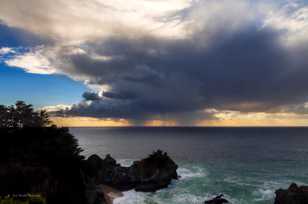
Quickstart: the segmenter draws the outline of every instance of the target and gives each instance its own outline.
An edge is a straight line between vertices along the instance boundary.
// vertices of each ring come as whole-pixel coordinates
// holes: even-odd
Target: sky
[[[57,125],[64,126],[129,126],[133,125],[150,126],[308,126],[308,1],[300,0],[133,0],[129,1],[111,0],[56,0],[52,1],[38,0],[0,0],[0,104],[11,105],[17,100],[23,100],[34,105],[35,109],[44,109],[48,111]]]

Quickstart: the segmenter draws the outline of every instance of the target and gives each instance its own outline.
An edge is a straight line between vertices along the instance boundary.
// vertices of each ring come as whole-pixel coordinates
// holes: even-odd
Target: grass
[[[46,199],[40,195],[37,195],[27,194],[25,195],[9,195],[4,197],[0,197],[0,204],[46,204]]]

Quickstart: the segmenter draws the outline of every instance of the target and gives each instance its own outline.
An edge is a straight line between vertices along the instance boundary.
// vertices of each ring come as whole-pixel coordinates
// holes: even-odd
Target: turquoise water
[[[80,144],[85,149],[84,154],[89,155],[95,153],[103,156],[109,152],[123,164],[127,165],[135,159],[143,158],[152,151],[156,149],[162,149],[168,152],[173,159],[179,164],[178,172],[182,179],[172,182],[169,188],[161,190],[155,193],[142,193],[131,191],[124,193],[124,197],[115,200],[115,204],[192,204],[199,203],[218,194],[223,193],[228,200],[235,204],[274,204],[275,189],[286,188],[292,181],[301,184],[308,184],[308,129],[304,128],[106,128],[71,129],[78,139]]]
[[[295,182],[303,184],[308,182],[306,171],[301,175],[294,175],[294,172],[290,168],[290,174],[278,175],[280,172],[271,172],[265,169],[266,167],[257,166],[253,169],[241,169],[246,167],[234,165],[231,169],[228,164],[224,169],[220,164],[219,169],[214,166],[216,165],[210,166],[203,164],[192,163],[188,164],[181,163],[178,172],[181,177],[180,181],[176,181],[167,189],[162,190],[156,193],[137,193],[133,191],[125,193],[125,197],[117,200],[115,203],[123,204],[125,203],[129,204],[138,203],[142,204],[146,203],[150,204],[155,203],[160,204],[164,203],[169,204],[190,204],[203,203],[203,201],[218,194],[223,193],[228,200],[235,204],[265,204],[274,203],[274,195],[275,190],[282,187],[286,188],[291,182]]]

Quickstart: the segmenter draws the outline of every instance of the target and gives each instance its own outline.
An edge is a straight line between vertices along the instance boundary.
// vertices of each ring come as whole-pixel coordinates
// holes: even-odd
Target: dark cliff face
[[[146,158],[139,161],[135,161],[130,167],[123,167],[117,163],[110,155],[107,155],[105,159],[102,159],[96,155],[92,155],[85,161],[84,166],[86,174],[93,178],[96,184],[106,184],[120,190],[129,190],[134,189],[138,191],[152,192],[162,188],[166,187],[171,183],[172,179],[176,179],[178,178],[176,170],[177,170],[177,166],[171,158],[165,153],[161,151],[157,151],[150,155]]]
[[[275,202],[274,204],[307,204],[308,202],[308,186],[298,186],[294,183],[290,185],[291,186],[287,189],[280,189],[276,191],[276,195]]]

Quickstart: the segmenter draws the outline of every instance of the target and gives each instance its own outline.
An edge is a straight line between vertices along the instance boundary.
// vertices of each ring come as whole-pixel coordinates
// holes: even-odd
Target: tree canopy
[[[28,104],[27,104],[23,101],[17,101],[14,105],[8,106],[0,105],[0,128],[13,128],[34,127],[42,127],[47,126],[51,123],[48,115],[45,110],[37,111],[34,110],[32,105]]]
[[[83,177],[81,170],[85,158],[79,153],[83,150],[79,146],[76,138],[70,133],[68,128],[61,128],[51,124],[48,115],[45,111],[38,111],[34,110],[33,106],[21,101],[17,101],[14,105],[8,106],[0,105],[0,198],[9,195],[18,195],[39,194],[46,198],[46,203],[55,204],[64,203],[85,204],[85,198],[84,194],[85,188]]]

